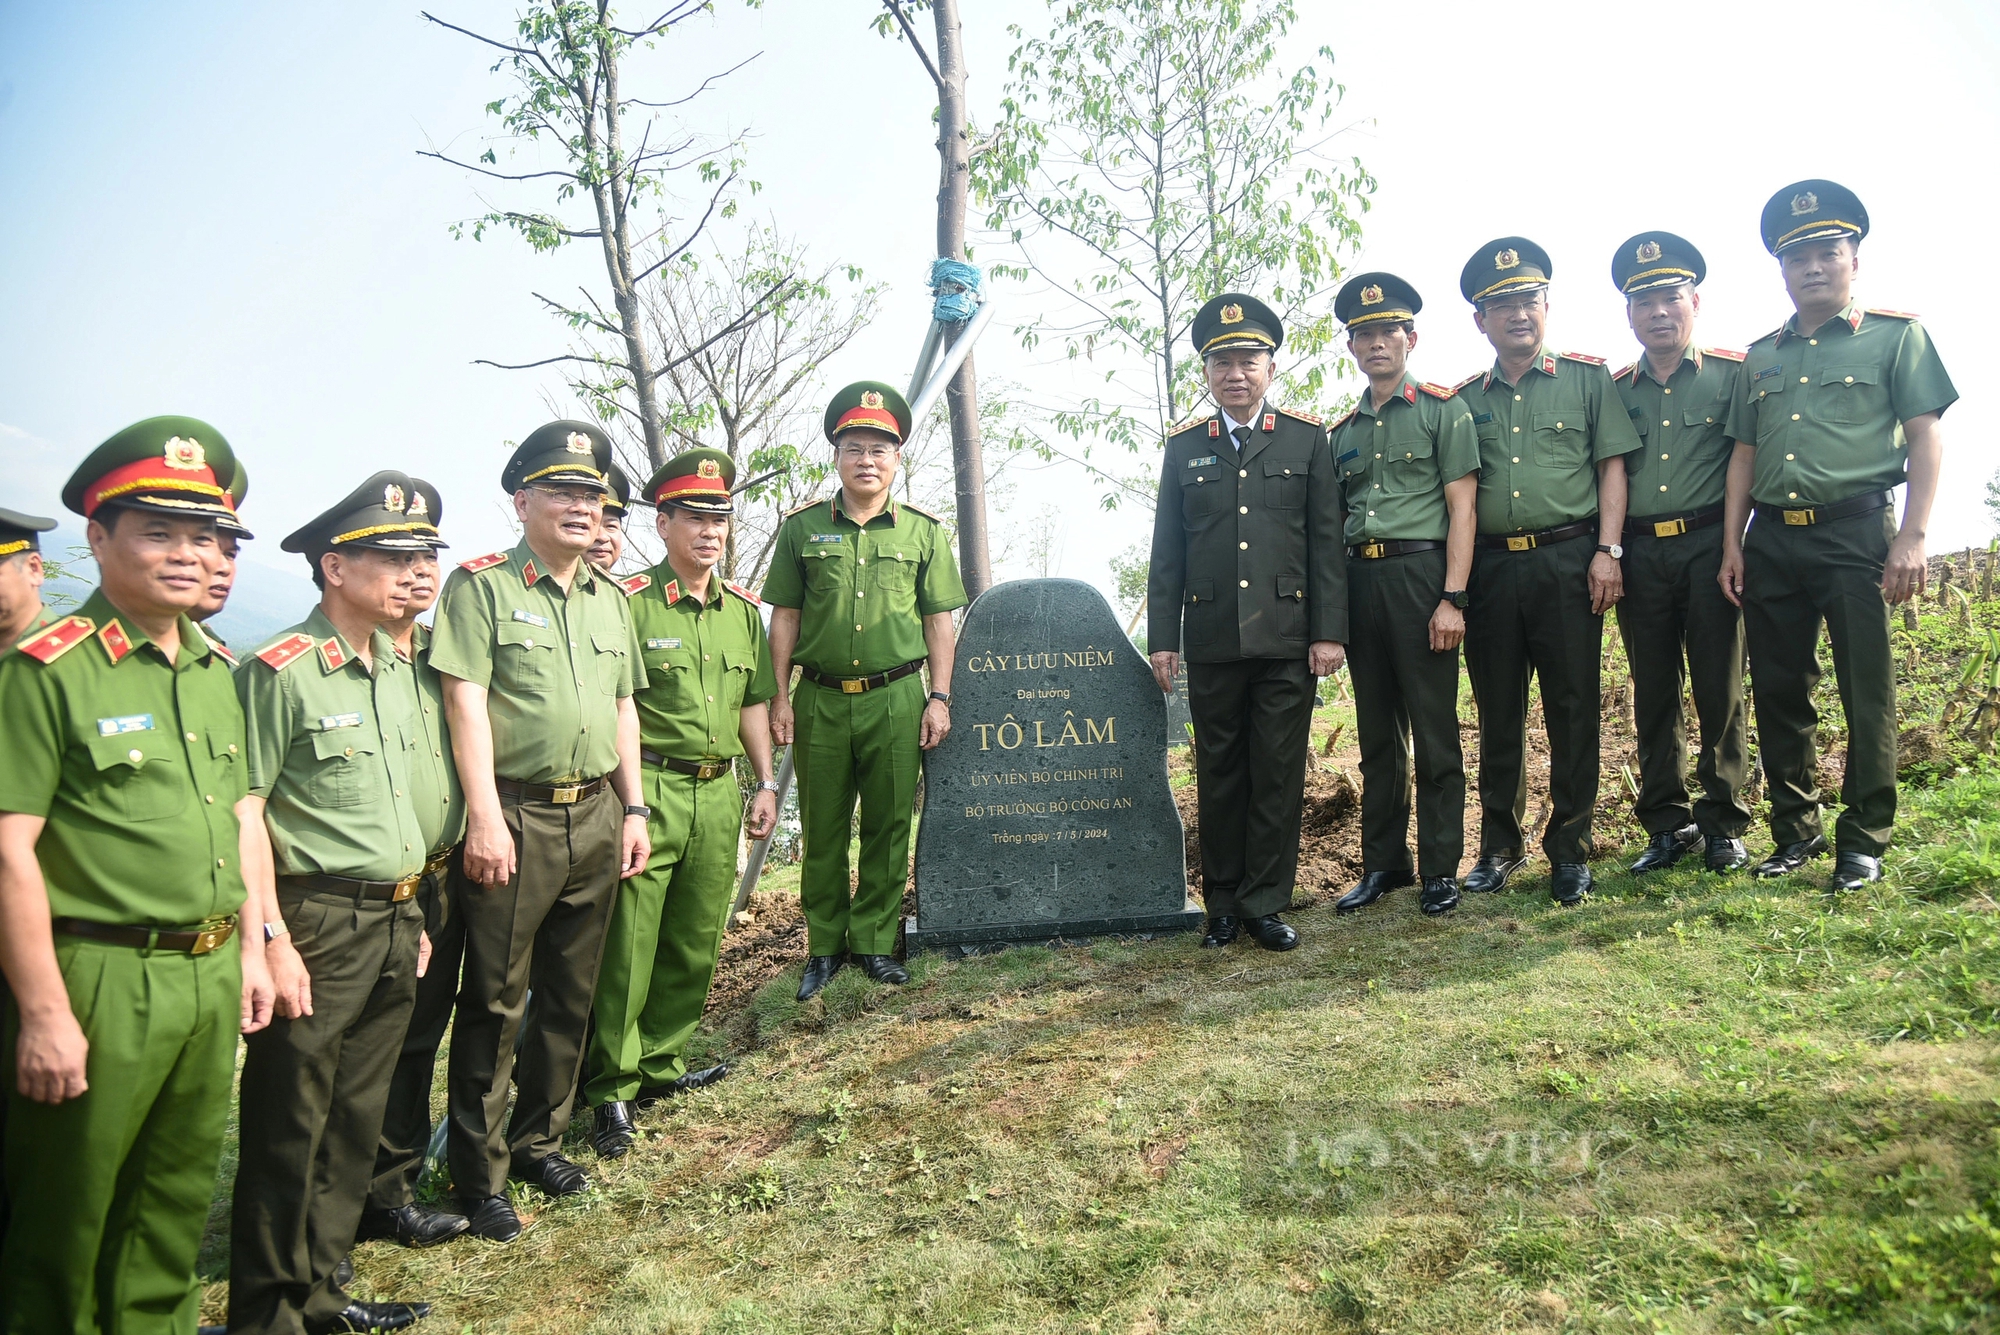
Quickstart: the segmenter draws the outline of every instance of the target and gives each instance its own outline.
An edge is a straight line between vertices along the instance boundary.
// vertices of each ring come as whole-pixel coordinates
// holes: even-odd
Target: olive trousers
[[[462,912],[455,909],[449,885],[460,851],[452,854],[452,865],[424,877],[416,897],[433,950],[424,975],[417,980],[413,1006],[390,1083],[366,1206],[371,1209],[394,1209],[413,1203],[433,1131],[431,1099],[437,1053],[450,1023],[459,986],[465,934]]]
[[[909,851],[915,796],[923,770],[919,728],[927,697],[923,674],[915,673],[877,689],[851,695],[801,679],[794,692],[795,758],[804,841],[800,892],[811,954],[892,954],[895,948],[901,906],[909,874]],[[849,839],[858,799],[860,854],[858,884],[850,891]]]

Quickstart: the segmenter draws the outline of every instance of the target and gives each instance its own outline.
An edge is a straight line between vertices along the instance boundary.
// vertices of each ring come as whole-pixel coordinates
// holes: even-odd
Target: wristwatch
[[[762,780],[756,784],[755,791],[776,793],[780,792],[780,784],[774,780]]]
[[[951,697],[949,693],[938,691],[933,691],[929,693],[929,699],[943,703],[949,706],[951,702]]]
[[[651,814],[651,808],[645,805],[629,804],[624,807],[624,815],[645,818],[649,818]]]
[[[1596,545],[1596,551],[1610,555],[1613,560],[1622,560],[1624,550],[1621,544],[1601,544]]]
[[[1451,603],[1453,607],[1463,612],[1469,605],[1469,593],[1465,590],[1454,591],[1448,590],[1443,592],[1442,599]]]
[[[267,944],[289,934],[289,927],[282,919],[274,922],[268,921],[263,924],[263,930],[264,938]]]

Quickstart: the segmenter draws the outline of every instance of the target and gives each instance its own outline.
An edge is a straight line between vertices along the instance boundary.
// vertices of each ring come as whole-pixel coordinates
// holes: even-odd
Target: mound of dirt
[[[705,1010],[706,1016],[726,1015],[742,1007],[770,979],[808,956],[806,926],[798,897],[792,893],[759,891],[753,894],[743,914],[732,922],[726,934]]]

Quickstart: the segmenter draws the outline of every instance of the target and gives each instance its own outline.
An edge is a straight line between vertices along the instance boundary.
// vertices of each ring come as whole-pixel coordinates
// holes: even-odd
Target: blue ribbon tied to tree
[[[930,285],[934,295],[933,318],[942,323],[960,323],[971,319],[982,303],[983,272],[977,265],[940,256],[933,261],[930,273]]]

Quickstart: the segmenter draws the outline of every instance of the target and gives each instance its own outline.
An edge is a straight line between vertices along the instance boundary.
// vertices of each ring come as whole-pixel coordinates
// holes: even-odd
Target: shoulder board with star
[[[617,585],[628,597],[635,595],[651,585],[653,579],[649,574],[639,573],[624,579],[618,579],[614,581]]]
[[[754,594],[742,586],[733,582],[724,581],[724,587],[730,592],[741,598],[754,607],[761,607],[761,600]]]
[[[929,510],[906,501],[897,501],[899,507],[913,512],[934,522],[941,523],[945,522],[939,516]]]
[[[41,631],[18,642],[16,646],[17,651],[47,666],[92,635],[96,628],[92,619],[79,615],[71,615],[53,623]]]
[[[1304,421],[1316,427],[1321,427],[1325,425],[1324,419],[1317,415],[1307,411],[1283,407],[1279,407],[1274,411],[1285,416]]]
[[[458,563],[460,568],[472,573],[477,573],[503,563],[508,559],[508,552],[497,552]]]
[[[1482,378],[1487,373],[1482,370],[1473,373],[1452,387],[1454,393],[1461,392]]]
[[[1704,349],[1704,356],[1720,357],[1725,360],[1740,363],[1747,359],[1747,351],[1717,347]]]
[[[1204,426],[1215,418],[1213,413],[1202,413],[1188,418],[1169,428],[1168,435],[1171,438]]]
[[[821,498],[808,501],[786,512],[784,518],[790,518],[796,516],[818,505],[825,503],[826,498]]]
[[[1612,377],[1614,381],[1622,381],[1635,372],[1639,364],[1635,361],[1614,372]]]
[[[1441,400],[1447,400],[1454,396],[1457,392],[1455,388],[1441,385],[1430,382],[1420,382],[1419,387],[1423,392]]]
[[[280,671],[302,658],[318,646],[314,637],[301,630],[282,637],[257,652],[255,657],[273,670]]]
[[[1328,427],[1329,433],[1336,432],[1353,420],[1359,413],[1359,406],[1349,410],[1331,423]]]
[[[1607,365],[1607,359],[1579,352],[1565,351],[1557,354],[1564,359],[1592,365],[1603,366]]]
[[[1915,321],[1921,319],[1918,315],[1913,313],[1883,308],[1865,308],[1866,314]]]

